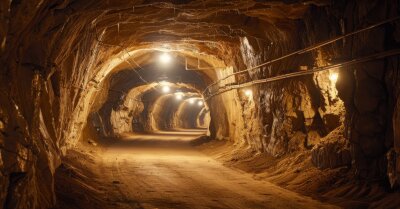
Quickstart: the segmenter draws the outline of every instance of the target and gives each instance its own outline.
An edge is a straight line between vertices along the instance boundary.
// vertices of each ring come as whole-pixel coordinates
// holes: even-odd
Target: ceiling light
[[[171,90],[169,86],[165,85],[162,87],[162,92],[165,93],[171,92],[169,91]]]
[[[203,104],[203,101],[199,101],[198,104],[198,106],[203,106],[204,102]]]
[[[246,96],[251,96],[252,94],[252,90],[248,89],[246,90],[244,91],[246,92],[244,92]]]
[[[183,98],[183,93],[176,93],[175,98],[178,100],[182,100]]]
[[[169,86],[169,82],[165,81],[161,81],[160,80],[159,85],[164,86]]]
[[[170,63],[172,59],[172,58],[168,53],[164,52],[165,53],[161,54],[159,58],[161,63],[166,64]]]
[[[338,73],[332,73],[329,75],[329,79],[333,82],[336,82],[338,79]]]
[[[196,99],[192,98],[190,100],[189,98],[189,103],[192,104],[194,104],[195,100]]]

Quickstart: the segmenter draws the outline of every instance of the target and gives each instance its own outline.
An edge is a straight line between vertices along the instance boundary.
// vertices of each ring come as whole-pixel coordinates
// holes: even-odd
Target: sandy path
[[[265,181],[256,180],[246,173],[228,168],[192,147],[188,142],[197,136],[200,132],[165,132],[151,135],[127,137],[111,146],[102,154],[102,163],[99,169],[101,178],[107,183],[115,181],[115,188],[121,196],[115,206],[122,208],[132,208],[137,206],[137,201],[143,208],[297,208],[335,208],[331,205],[324,204],[312,199],[284,189]]]

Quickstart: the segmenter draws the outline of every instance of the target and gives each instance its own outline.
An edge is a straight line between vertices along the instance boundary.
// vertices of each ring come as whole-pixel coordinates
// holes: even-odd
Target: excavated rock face
[[[392,57],[384,60],[377,60],[364,63],[343,69],[339,74],[340,78],[337,83],[338,92],[340,97],[344,102],[346,109],[346,131],[345,136],[349,139],[351,146],[354,163],[358,176],[362,178],[373,179],[379,179],[386,178],[386,173],[387,161],[385,153],[393,146],[393,136],[391,121],[393,108],[390,103],[393,98],[389,89],[394,89],[394,86],[387,86],[388,81],[385,81],[385,74],[388,75],[388,72],[399,71],[398,67],[393,67],[384,63],[390,63],[397,57]],[[364,27],[372,22],[377,22],[398,15],[394,8],[397,7],[396,3],[390,2],[373,1],[368,3],[356,2],[351,2],[341,6],[337,5],[333,11],[338,23],[337,31],[342,31],[346,33]],[[390,49],[397,43],[393,39],[396,35],[391,28],[396,25],[390,25],[375,29],[366,33],[362,33],[350,39],[346,39],[339,44],[328,50],[324,53],[334,55],[335,59],[350,59]],[[324,12],[315,11],[321,18],[322,24],[334,20],[331,18],[323,18],[330,16]],[[397,78],[388,79],[390,84],[395,83]],[[325,34],[319,30],[314,33]]]
[[[210,123],[210,121],[211,117],[210,119],[209,109],[205,107],[203,107],[200,111],[196,120],[196,126],[202,128],[208,128]]]
[[[60,156],[77,145],[79,140],[93,133],[84,129],[87,122],[99,135],[117,135],[125,132],[183,127],[188,128],[198,126],[195,121],[208,120],[199,107],[195,113],[188,114],[185,105],[172,105],[172,96],[162,96],[151,90],[154,83],[152,71],[146,67],[155,63],[157,53],[170,50],[180,67],[187,65],[199,74],[191,75],[201,82],[201,86],[187,80],[174,81],[197,95],[209,84],[229,74],[261,63],[322,41],[397,15],[399,10],[398,2],[390,0],[358,1],[327,1],[323,0],[305,1],[189,1],[175,0],[171,1],[93,0],[80,1],[70,0],[40,0],[22,1],[14,0],[0,2],[0,60],[3,67],[0,79],[0,204],[5,208],[47,208],[54,205],[53,172],[60,164]],[[330,168],[352,164],[360,177],[367,179],[389,179],[393,186],[399,183],[400,163],[399,68],[397,55],[344,68],[286,80],[252,86],[250,96],[239,90],[229,91],[206,100],[210,118],[209,134],[215,139],[231,140],[240,145],[247,145],[257,151],[279,156],[302,150],[311,150],[313,162],[318,168]],[[397,22],[340,41],[307,54],[302,54],[224,81],[220,86],[245,80],[263,78],[334,63],[398,47],[399,26]],[[153,104],[145,104],[141,99],[155,100]],[[123,94],[111,94],[109,89],[115,89]],[[329,77],[338,72],[338,81]],[[128,98],[139,99],[138,103],[131,103]],[[123,71],[131,71],[130,76],[123,75]],[[154,104],[169,106],[161,109]],[[162,123],[158,118],[170,118]]]
[[[350,166],[352,162],[351,154],[351,150],[349,148],[349,143],[347,139],[343,135],[344,131],[342,127],[334,131],[333,131],[326,136],[322,138],[320,143],[313,147],[312,152],[312,163],[317,167],[321,169],[331,168],[335,168],[343,166]]]

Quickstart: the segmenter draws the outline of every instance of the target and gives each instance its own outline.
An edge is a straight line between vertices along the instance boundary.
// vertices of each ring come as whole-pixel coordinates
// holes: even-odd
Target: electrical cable
[[[337,64],[330,65],[322,67],[317,67],[307,71],[303,71],[285,74],[272,77],[268,78],[255,80],[248,82],[229,86],[221,90],[219,89],[217,92],[210,95],[205,98],[206,101],[215,96],[228,91],[240,88],[248,87],[253,85],[271,82],[285,79],[290,78],[313,74],[317,72],[326,71],[335,68],[343,69],[343,67],[351,66],[352,65],[370,61],[372,60],[379,59],[400,54],[400,49],[394,49],[396,50],[392,50],[378,53],[364,57]]]
[[[308,47],[300,50],[295,51],[286,55],[268,61],[261,64],[244,70],[238,71],[222,78],[207,86],[203,92],[203,95],[205,95],[207,90],[218,84],[222,81],[235,75],[240,74],[247,72],[269,65],[273,63],[287,58],[295,55],[299,55],[317,49],[345,38],[351,36],[355,35],[362,32],[372,29],[390,22],[392,22],[400,19],[400,16],[399,16],[394,17],[377,23],[361,29],[333,38]]]

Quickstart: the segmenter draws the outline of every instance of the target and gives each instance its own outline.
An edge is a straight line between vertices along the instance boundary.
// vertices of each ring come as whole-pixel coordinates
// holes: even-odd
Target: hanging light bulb
[[[160,88],[161,86],[161,90],[163,93],[167,93],[171,91],[170,84],[170,83],[164,80],[165,81],[160,81],[159,84]]]
[[[203,101],[199,101],[198,104],[198,106],[203,106],[204,102],[203,104]]]
[[[164,64],[167,64],[171,62],[172,58],[168,53],[165,52],[161,54],[159,58],[160,62]]]
[[[190,98],[189,101],[190,104],[194,104],[195,100],[194,98]]]
[[[164,86],[168,86],[169,84],[170,83],[164,80],[162,81],[161,82],[160,80],[159,85]]]
[[[175,98],[178,100],[182,100],[184,95],[183,93],[179,92],[177,94],[176,92]]]
[[[162,91],[163,93],[167,93],[170,92],[171,89],[170,88],[168,85],[164,85],[163,87],[162,85]]]
[[[252,90],[248,89],[244,91],[245,95],[249,97],[252,95]]]
[[[334,72],[336,73],[332,73],[329,75],[329,79],[333,82],[336,82],[338,79],[338,73]]]

